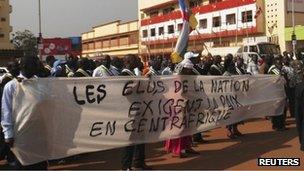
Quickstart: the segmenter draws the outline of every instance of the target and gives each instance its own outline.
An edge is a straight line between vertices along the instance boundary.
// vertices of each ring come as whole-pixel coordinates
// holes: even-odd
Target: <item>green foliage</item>
[[[20,31],[18,31],[12,35],[12,42],[15,47],[16,50],[21,50],[23,51],[25,56],[30,56],[34,55],[37,56],[38,52],[37,39],[31,31],[27,30],[26,30],[22,32]]]

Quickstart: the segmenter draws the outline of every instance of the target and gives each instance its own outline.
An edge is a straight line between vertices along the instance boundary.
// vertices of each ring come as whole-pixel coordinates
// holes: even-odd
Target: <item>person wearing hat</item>
[[[187,157],[188,154],[199,154],[199,153],[192,149],[192,137],[190,136],[186,136],[179,138],[166,140],[165,145],[165,149],[168,153],[172,153],[172,156],[182,158]],[[200,75],[200,74],[195,68],[194,70],[194,65],[192,61],[191,62],[191,58],[195,58],[199,56],[198,54],[194,54],[193,52],[187,52],[184,56],[184,60],[180,63],[178,65],[176,70],[176,74],[181,75]]]
[[[182,75],[204,75],[204,70],[201,68],[200,68],[198,64],[200,63],[199,60],[200,60],[199,56],[201,55],[191,52],[187,52],[184,56],[185,60],[181,62],[185,64],[181,64],[184,65],[182,73],[185,73]],[[202,134],[203,133],[198,133],[193,135],[193,142],[196,143],[204,143],[207,142],[203,139]],[[191,69],[188,69],[189,68]]]
[[[183,68],[186,72],[192,73],[194,74],[186,74],[189,75],[201,75],[201,74],[198,70],[198,66],[194,66],[196,65],[194,64],[196,60],[199,56],[199,54],[196,54],[192,52],[186,52],[184,56],[184,60],[177,65],[174,72],[177,74],[183,73],[182,72]]]

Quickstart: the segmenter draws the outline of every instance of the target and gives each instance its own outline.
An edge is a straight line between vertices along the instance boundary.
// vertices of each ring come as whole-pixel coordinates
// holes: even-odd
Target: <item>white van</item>
[[[238,51],[240,48],[240,46],[236,46],[238,47],[219,47],[204,49],[201,54],[203,56],[207,56],[208,54],[209,53],[213,55],[214,56],[218,55],[222,57],[223,58],[228,54],[236,55]]]
[[[280,49],[278,45],[271,43],[263,42],[261,43],[252,43],[246,44],[239,48],[236,55],[243,58],[245,63],[249,63],[252,56],[257,56],[259,60],[259,64],[262,64],[263,62],[264,57],[267,55],[274,55],[275,57],[279,55],[281,55]]]

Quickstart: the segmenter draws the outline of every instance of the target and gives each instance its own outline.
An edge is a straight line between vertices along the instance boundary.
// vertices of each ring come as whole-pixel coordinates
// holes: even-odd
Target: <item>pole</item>
[[[220,24],[219,22],[220,26],[219,31],[220,40],[219,38],[220,42],[220,47],[222,47],[222,35],[221,37],[222,31],[222,21],[221,12],[219,11]]]
[[[147,31],[148,45],[148,62],[151,58],[151,47],[150,40],[150,36],[149,31],[150,33],[150,26],[151,22],[150,20]]]
[[[162,40],[162,44],[163,42],[162,47],[163,50],[162,51],[162,57],[164,60],[165,56],[165,35],[164,28],[165,30],[165,26],[163,23],[163,27]]]
[[[39,12],[38,11],[39,19],[39,37],[38,50],[39,58],[42,62],[42,34],[41,19],[41,0],[38,0]]]
[[[295,28],[295,0],[292,0],[292,19],[293,31],[292,38],[293,52],[293,58],[296,59],[296,43]]]
[[[235,42],[235,46],[237,46],[238,42],[238,30],[239,16],[239,8],[237,8],[236,21],[236,31]]]
[[[137,30],[138,28],[139,32],[137,39],[138,47],[138,55],[141,59],[143,62],[143,57],[141,52],[142,42],[141,44],[142,38],[141,32],[142,34],[142,32],[140,28],[138,26]],[[102,44],[101,45],[102,47]]]
[[[245,11],[245,15],[246,29],[246,33],[247,43],[249,42],[248,38],[249,40],[248,27],[248,13],[246,12],[248,12],[246,8]]]

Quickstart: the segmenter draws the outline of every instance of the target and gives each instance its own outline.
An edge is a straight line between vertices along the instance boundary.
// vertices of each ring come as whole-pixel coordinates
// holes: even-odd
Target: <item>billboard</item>
[[[303,12],[304,14],[304,0],[294,0],[294,2],[295,12]],[[287,2],[287,10],[288,12],[292,12],[292,2],[293,0],[286,0]]]
[[[65,55],[69,53],[72,49],[72,44],[70,39],[56,38],[52,38],[50,39],[43,39],[43,46],[42,55],[54,55],[52,56],[59,55]]]

